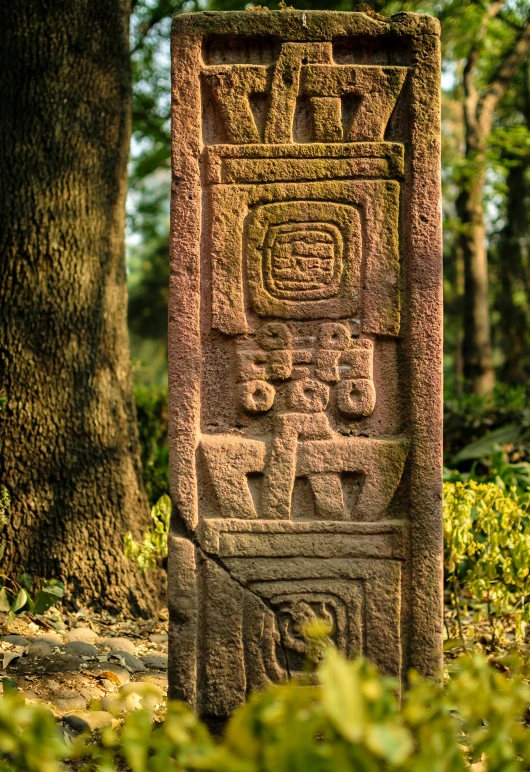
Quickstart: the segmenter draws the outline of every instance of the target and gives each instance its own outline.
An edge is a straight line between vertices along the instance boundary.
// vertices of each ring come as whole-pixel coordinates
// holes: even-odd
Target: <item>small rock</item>
[[[120,695],[127,704],[127,709],[133,709],[142,708],[150,710],[154,710],[164,702],[165,696],[165,690],[157,685],[143,681],[138,681],[127,684],[120,688]]]
[[[42,702],[42,697],[37,694],[37,693],[33,691],[24,690],[20,692],[21,695],[26,701],[38,703]]]
[[[62,685],[58,682],[52,679],[49,680],[43,683],[43,686],[49,690],[53,692],[56,692],[62,689]]]
[[[145,664],[140,660],[135,657],[131,654],[127,652],[123,651],[113,651],[109,658],[118,660],[120,664],[128,670],[132,672],[137,672],[145,670],[146,668]]]
[[[80,732],[88,730],[92,732],[105,726],[110,726],[113,722],[113,716],[109,713],[105,711],[92,711],[84,710],[79,712],[67,714],[63,720],[75,731]]]
[[[108,692],[115,692],[117,689],[117,685],[113,682],[106,678],[102,678],[100,682],[102,687]]]
[[[106,696],[101,699],[100,704],[103,711],[109,712],[114,715],[118,714],[125,710],[128,705],[124,705],[124,700],[115,695],[113,696]]]
[[[66,673],[78,670],[80,666],[84,664],[83,660],[78,657],[71,656],[64,654],[52,654],[44,658],[30,656],[18,659],[9,665],[9,669],[14,669],[21,674],[31,674],[44,673],[48,674],[57,673]]]
[[[30,643],[28,649],[27,654],[32,657],[47,657],[52,654],[53,647],[48,643],[41,641],[37,641]]]
[[[2,640],[7,643],[17,646],[25,646],[29,645],[30,641],[25,637],[21,635],[13,634],[9,634],[4,636],[3,636]]]
[[[91,629],[87,627],[81,627],[79,628],[74,628],[68,631],[64,635],[64,639],[66,643],[75,642],[93,643],[99,636]]]
[[[155,685],[159,687],[166,694],[168,684],[167,680],[167,676],[157,676],[149,674],[144,675],[146,676],[142,676],[142,682]]]
[[[87,704],[85,699],[82,695],[73,695],[69,699],[61,698],[54,698],[53,703],[61,713],[69,713],[73,711],[82,710],[86,709]]]
[[[65,686],[61,686],[54,694],[54,699],[61,699],[66,700],[71,699],[76,696],[77,693],[69,689],[63,687]]]
[[[42,642],[47,643],[54,647],[62,645],[63,641],[62,637],[57,632],[49,631],[39,636],[35,636],[33,639],[34,642]]]
[[[142,657],[141,656],[141,660],[147,668],[151,669],[160,670],[168,670],[168,656],[161,654],[149,654]]]
[[[161,633],[159,634],[151,634],[149,637],[150,642],[157,644],[165,643],[168,642],[168,634],[166,633]]]
[[[105,694],[103,690],[97,687],[80,687],[79,692],[85,699],[89,703],[95,700],[100,700]]]
[[[124,652],[133,655],[135,651],[135,646],[130,640],[123,638],[107,638],[103,639],[100,639],[100,644],[101,644],[111,649],[111,651]]]
[[[96,658],[99,656],[99,652],[97,648],[91,644],[81,641],[71,641],[66,644],[65,649],[66,653],[81,657]]]

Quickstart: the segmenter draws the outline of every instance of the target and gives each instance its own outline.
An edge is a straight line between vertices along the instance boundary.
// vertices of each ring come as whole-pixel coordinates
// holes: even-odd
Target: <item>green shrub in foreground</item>
[[[143,700],[144,707],[129,714],[120,728],[104,728],[98,740],[82,738],[67,747],[50,713],[43,708],[26,706],[18,695],[7,693],[0,700],[0,769],[8,771],[55,772],[65,768],[88,772],[108,772],[129,769],[133,772],[205,771],[214,772],[335,772],[391,770],[413,772],[458,772],[469,768],[471,762],[481,759],[487,772],[513,772],[530,769],[530,732],[522,721],[530,696],[530,690],[518,671],[509,677],[479,656],[460,658],[444,689],[434,682],[412,675],[410,688],[399,705],[396,681],[382,677],[363,658],[349,663],[330,647],[318,669],[319,685],[287,683],[254,695],[234,715],[221,742],[217,742],[187,708],[179,703],[170,703],[163,721]]]
[[[443,513],[444,531],[444,563],[452,601],[456,608],[458,619],[462,590],[466,593],[467,602],[471,602],[475,610],[476,622],[486,621],[490,630],[492,651],[497,643],[507,643],[509,638],[522,643],[530,616],[530,520],[528,496],[518,494],[515,488],[507,491],[494,483],[480,483],[470,480],[466,482],[444,483]],[[472,636],[474,631],[471,626],[467,632]]]

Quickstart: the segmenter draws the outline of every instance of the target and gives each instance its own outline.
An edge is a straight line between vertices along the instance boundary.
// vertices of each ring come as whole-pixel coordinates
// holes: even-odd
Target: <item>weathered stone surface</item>
[[[134,672],[145,670],[145,666],[143,662],[128,652],[120,651],[113,651],[109,656],[109,660],[115,660],[129,671]]]
[[[28,675],[37,674],[68,673],[77,671],[84,663],[82,659],[76,656],[58,653],[59,654],[51,654],[45,657],[39,656],[29,656],[18,659],[9,664],[9,668],[15,670],[19,673]]]
[[[27,652],[29,656],[34,657],[46,657],[50,655],[53,650],[53,646],[46,642],[35,639],[29,646]],[[72,652],[70,653],[74,654],[77,652]]]
[[[133,642],[128,639],[119,637],[121,638],[106,638],[100,640],[100,644],[112,651],[122,651],[134,655],[135,651],[135,646]]]
[[[142,657],[141,660],[146,668],[150,669],[161,670],[168,670],[168,656],[161,654],[149,654]]]
[[[27,646],[30,641],[24,636],[16,634],[9,634],[4,636],[3,636],[2,640],[7,643],[18,646]]]
[[[151,643],[158,644],[163,644],[167,643],[168,639],[168,637],[167,633],[157,633],[149,635],[149,639]]]
[[[97,640],[98,636],[91,628],[85,627],[81,627],[77,628],[74,628],[64,633],[64,639],[65,643],[73,642],[76,641],[88,643],[92,643]]]
[[[63,697],[54,697],[53,703],[61,713],[70,713],[77,710],[85,710],[87,702],[83,695],[73,694],[72,695]]]
[[[54,647],[62,645],[63,639],[61,635],[53,631],[48,631],[44,633],[33,638],[33,642],[43,642],[48,644]]]
[[[403,13],[386,22],[361,13],[280,11],[180,15],[173,29],[173,185],[170,308],[170,411],[171,493],[175,508],[169,558],[170,642],[170,696],[185,700],[211,721],[223,721],[252,690],[302,673],[307,650],[303,627],[318,616],[329,623],[331,640],[347,657],[363,653],[386,672],[400,677],[411,667],[432,675],[441,663],[442,602],[441,449],[441,300],[439,32],[435,19]]]
[[[66,653],[81,657],[93,658],[97,658],[100,653],[96,647],[91,644],[80,641],[71,641],[66,644],[65,649]]]
[[[83,710],[65,716],[64,720],[75,732],[83,732],[88,731],[93,732],[102,728],[113,724],[114,718],[111,714],[105,711],[96,711]]]
[[[107,680],[110,685],[118,683],[118,685],[122,685],[126,683],[130,680],[130,671],[111,662],[108,662],[91,668],[91,672],[103,679]],[[108,679],[108,674],[112,675],[112,680]]]

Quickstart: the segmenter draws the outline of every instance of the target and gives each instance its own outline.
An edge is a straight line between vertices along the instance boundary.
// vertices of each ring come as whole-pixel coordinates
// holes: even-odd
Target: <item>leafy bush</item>
[[[163,495],[151,509],[151,517],[154,527],[144,531],[142,544],[135,541],[130,531],[124,536],[124,551],[127,558],[134,561],[143,572],[156,568],[160,558],[166,558],[168,553],[167,545],[171,512],[171,501],[168,495]]]
[[[455,399],[446,399],[444,407],[444,452],[446,465],[455,471],[446,471],[446,479],[453,481],[473,478],[482,481],[495,480],[508,488],[515,484],[524,492],[530,483],[530,390],[521,387],[513,388],[498,385],[493,394],[487,397],[467,394]]]
[[[135,386],[135,396],[138,428],[141,446],[141,457],[143,470],[144,482],[150,503],[153,504],[169,491],[169,476],[168,427],[168,396],[167,387],[155,386]]]
[[[400,705],[396,680],[379,676],[375,668],[362,659],[349,663],[331,647],[327,649],[318,671],[318,683],[286,683],[251,696],[248,703],[235,712],[221,741],[214,740],[202,723],[181,703],[169,703],[165,718],[142,697],[140,709],[130,712],[121,726],[102,728],[98,739],[83,737],[65,742],[50,713],[42,707],[25,705],[19,694],[8,692],[0,700],[0,768],[9,772],[60,772],[66,762],[80,772],[110,772],[126,769],[136,772],[322,772],[464,772],[472,762],[481,760],[488,772],[516,772],[530,769],[530,732],[523,721],[530,694],[521,671],[513,663],[510,677],[491,665],[481,656],[459,658],[443,690],[438,683],[411,674],[410,687]],[[137,685],[130,684],[123,689],[133,690]]]
[[[492,649],[510,633],[517,641],[522,641],[530,615],[529,577],[530,563],[530,526],[527,497],[520,497],[514,488],[508,491],[493,483],[468,482],[444,483],[444,500],[443,507],[445,567],[462,638],[460,615],[463,588],[475,610],[477,623],[486,620],[491,634],[490,645]]]

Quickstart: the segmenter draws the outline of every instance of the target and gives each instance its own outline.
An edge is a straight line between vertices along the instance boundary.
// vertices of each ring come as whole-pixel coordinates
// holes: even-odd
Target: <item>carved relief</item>
[[[360,224],[358,214],[354,208],[332,203],[301,201],[258,206],[247,218],[246,262],[251,306],[260,316],[273,316],[292,319],[353,316],[358,310],[358,294],[360,263]]]
[[[216,184],[211,186],[208,196],[213,217],[208,246],[211,257],[212,283],[212,326],[225,334],[236,335],[248,332],[254,324],[254,316],[298,320],[321,319],[360,319],[363,332],[397,336],[400,323],[399,276],[399,243],[396,237],[399,212],[399,184],[392,180],[350,180],[341,182],[322,181],[255,184]],[[303,157],[299,159],[300,169],[310,180],[313,175],[311,160]]]
[[[407,73],[407,67],[379,67],[356,65],[335,65],[332,61],[331,43],[285,43],[282,47],[276,64],[267,66],[242,64],[205,67],[202,76],[204,84],[212,90],[229,141],[237,144],[258,143],[262,140],[251,106],[251,97],[258,94],[268,97],[268,107],[265,120],[264,142],[268,144],[293,142],[292,129],[298,100],[307,98],[312,129],[312,141],[319,142],[383,141],[386,128],[403,86]],[[347,120],[347,107],[352,96],[359,101],[353,119]]]
[[[426,615],[410,606],[417,584],[429,578],[423,551],[432,534],[414,473],[423,447],[435,433],[422,431],[437,403],[420,377],[438,350],[425,344],[430,319],[422,304],[436,282],[436,267],[429,255],[433,215],[420,216],[438,136],[416,152],[418,126],[435,97],[435,88],[422,92],[433,63],[416,79],[423,49],[435,35],[423,17],[384,23],[362,14],[287,13],[191,15],[174,41],[174,183],[171,345],[173,499],[180,537],[172,537],[172,570],[179,577],[170,581],[172,636],[197,654],[182,658],[194,684],[177,690],[212,722],[226,718],[253,690],[303,674],[308,650],[305,627],[319,618],[327,623],[331,642],[349,658],[364,653],[384,671],[399,677],[416,655],[421,667]],[[429,484],[437,461],[432,454],[416,478]],[[422,628],[413,642],[407,630],[411,623]],[[429,605],[434,627],[439,624],[435,605]],[[184,665],[172,671],[184,682]],[[424,282],[418,287],[415,274],[424,271]]]

